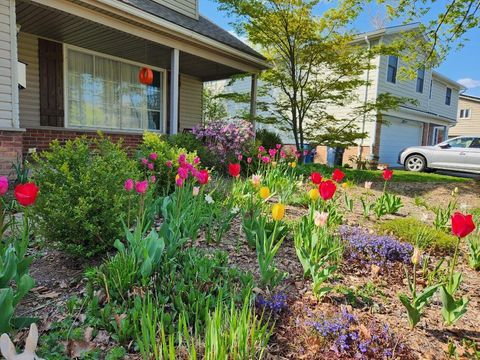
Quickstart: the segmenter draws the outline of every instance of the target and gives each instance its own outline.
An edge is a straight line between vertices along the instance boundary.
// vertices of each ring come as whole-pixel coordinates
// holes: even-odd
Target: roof
[[[432,76],[444,82],[454,86],[455,87],[461,90],[465,90],[466,88],[462,85],[455,81],[440,73],[436,71],[432,71]]]
[[[402,25],[392,26],[379,29],[371,31],[359,33],[355,35],[355,39],[354,42],[359,41],[364,41],[365,37],[368,37],[369,39],[383,37],[381,36],[396,34],[408,31],[411,31],[419,28],[420,23],[416,22],[417,23],[413,23]]]
[[[461,99],[473,101],[480,102],[480,97],[466,94],[460,94],[459,96]]]
[[[184,28],[202,35],[253,56],[257,57],[258,59],[265,60],[263,56],[244,43],[236,37],[224,29],[220,27],[205,17],[201,15],[196,19],[180,13],[152,0],[119,0],[122,2],[148,13],[180,26]]]

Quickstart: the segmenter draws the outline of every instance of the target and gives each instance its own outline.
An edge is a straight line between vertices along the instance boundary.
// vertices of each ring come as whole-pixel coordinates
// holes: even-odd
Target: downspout
[[[368,100],[369,81],[370,77],[370,66],[367,70],[366,75],[366,82],[364,98],[364,107],[366,107]],[[361,158],[363,149],[364,139],[362,138],[358,147],[358,151],[357,153],[359,158]],[[361,130],[363,134],[365,131],[366,118],[366,114],[364,111]],[[368,38],[368,35],[365,36],[365,41],[368,47],[367,49],[369,54],[371,49],[371,44]],[[376,122],[375,125],[376,127]]]

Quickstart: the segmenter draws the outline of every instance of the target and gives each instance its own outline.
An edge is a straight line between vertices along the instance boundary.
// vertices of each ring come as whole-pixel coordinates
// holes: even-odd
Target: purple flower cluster
[[[268,311],[274,314],[278,314],[287,309],[288,308],[287,299],[286,295],[280,293],[274,294],[267,298],[259,294],[256,298],[255,303],[258,308]]]
[[[313,327],[318,334],[323,337],[326,343],[330,345],[329,350],[334,352],[339,355],[342,355],[357,359],[388,359],[393,357],[395,352],[395,356],[408,352],[386,325],[380,328],[372,324],[368,327],[360,328],[356,317],[343,308],[342,312],[334,317],[328,318],[323,318],[317,321],[307,322],[307,325]]]
[[[397,262],[408,264],[411,262],[411,258],[413,251],[413,245],[401,242],[390,236],[371,234],[357,227],[340,226],[340,234],[342,238],[347,244],[345,254],[346,259],[356,260],[363,264],[374,264],[378,266],[387,266]]]
[[[249,145],[254,136],[253,126],[252,123],[244,120],[237,120],[229,122],[222,120],[215,121],[212,121],[204,125],[197,125],[192,131],[197,138],[203,141],[210,151],[218,157],[223,163],[228,159],[232,159],[246,151],[249,147]]]

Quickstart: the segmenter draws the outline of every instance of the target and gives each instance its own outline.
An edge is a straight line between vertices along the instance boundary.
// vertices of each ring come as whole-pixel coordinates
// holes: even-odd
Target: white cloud
[[[475,80],[471,78],[463,78],[456,81],[468,89],[470,89],[480,87],[480,80]]]

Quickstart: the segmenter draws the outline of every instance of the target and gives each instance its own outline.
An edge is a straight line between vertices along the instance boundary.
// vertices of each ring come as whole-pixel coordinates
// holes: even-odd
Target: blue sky
[[[464,45],[462,49],[452,51],[437,70],[448,77],[461,83],[469,89],[465,92],[468,94],[480,96],[480,66],[479,62],[480,48],[480,29],[471,30],[467,35],[468,41],[464,41]],[[213,0],[200,0],[200,10],[201,14],[209,18],[217,24],[232,32],[232,28],[229,23],[233,19],[229,19],[226,13],[218,10],[218,4]],[[372,18],[381,13],[376,7],[371,7],[366,9],[365,14],[358,19],[354,26],[360,31],[368,31],[373,29]],[[389,23],[386,25],[398,25],[395,23]]]

